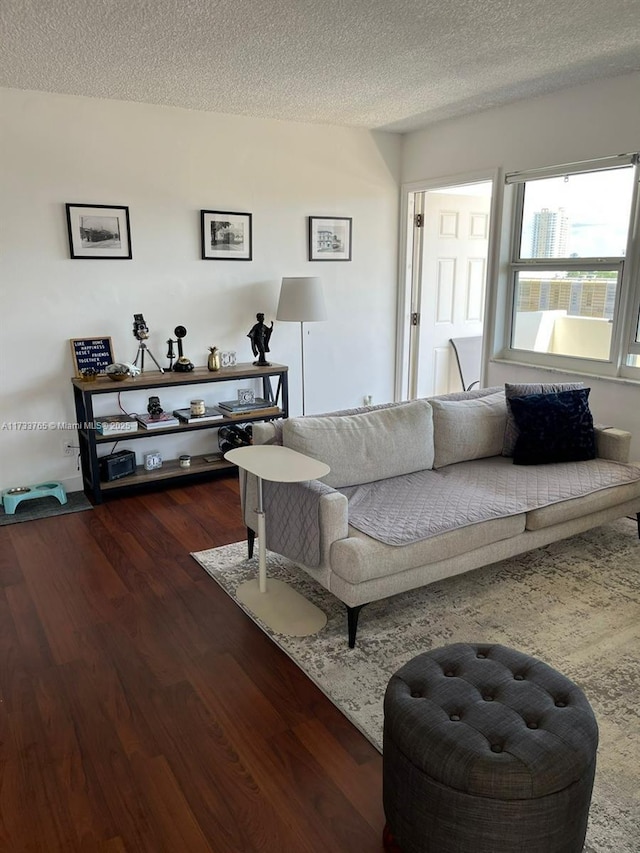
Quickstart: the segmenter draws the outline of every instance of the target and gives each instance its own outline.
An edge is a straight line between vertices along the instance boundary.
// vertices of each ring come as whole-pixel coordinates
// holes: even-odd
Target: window
[[[587,372],[638,376],[640,364],[640,229],[638,221],[638,155],[626,155],[587,163],[509,175],[507,181],[515,191],[513,237],[510,264],[511,302],[510,349],[531,362],[580,370],[574,359],[588,360]]]

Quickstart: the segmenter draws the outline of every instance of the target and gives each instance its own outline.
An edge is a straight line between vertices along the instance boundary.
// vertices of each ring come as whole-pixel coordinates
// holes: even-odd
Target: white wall
[[[525,100],[442,123],[404,136],[402,181],[406,182],[502,167],[507,171],[527,169],[578,161],[638,150],[640,134],[640,74],[632,74],[560,91],[550,95]]]
[[[132,334],[133,313],[142,312],[151,330],[149,348],[164,366],[168,341],[176,324],[186,325],[185,354],[198,365],[205,364],[209,345],[237,350],[239,362],[253,360],[247,334],[259,310],[274,319],[281,276],[320,275],[324,283],[330,321],[307,326],[306,353],[307,413],[362,404],[363,395],[372,394],[375,403],[393,399],[400,137],[354,129],[245,118],[148,105],[0,89],[0,118],[3,134],[0,162],[1,286],[0,415],[0,488],[47,479],[62,479],[70,489],[81,487],[74,460],[62,456],[62,446],[73,432],[7,430],[11,422],[75,421],[70,379],[73,372],[68,339],[111,335],[117,360],[132,361],[138,345]],[[133,260],[69,260],[64,203],[123,204],[130,208]],[[200,209],[243,211],[253,213],[253,262],[200,261]],[[353,216],[353,262],[307,262],[307,215]],[[300,412],[300,326],[276,322],[271,344],[271,360],[290,365],[291,412]],[[168,457],[184,449],[178,440],[162,439]],[[155,441],[151,438],[131,443],[139,454]],[[135,404],[145,409],[146,393]],[[203,442],[205,432],[189,436]]]
[[[640,148],[640,74],[632,74],[562,91],[551,95],[519,102],[443,123],[405,136],[403,143],[402,182],[413,182],[494,169],[500,170],[499,174],[635,151]],[[636,383],[588,378],[584,380],[592,387],[591,406],[597,421],[609,423],[631,430],[634,435],[632,450],[633,457],[640,460],[640,386]],[[490,362],[486,384],[497,385],[505,382],[562,381],[564,375],[513,364]],[[488,281],[489,289],[495,288],[495,281]]]

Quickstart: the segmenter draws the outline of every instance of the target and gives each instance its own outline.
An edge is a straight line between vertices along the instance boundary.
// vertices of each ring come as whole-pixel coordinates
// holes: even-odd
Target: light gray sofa
[[[509,415],[503,388],[491,388],[340,413],[254,425],[254,444],[280,443],[330,464],[331,472],[324,479],[300,484],[264,483],[268,548],[291,559],[347,606],[349,646],[354,646],[360,609],[367,603],[419,587],[536,548],[624,516],[638,513],[640,533],[640,464],[628,464],[630,433],[610,427],[596,427],[597,459],[544,465],[517,465],[502,453]],[[251,556],[257,527],[255,479],[242,477],[242,502]]]

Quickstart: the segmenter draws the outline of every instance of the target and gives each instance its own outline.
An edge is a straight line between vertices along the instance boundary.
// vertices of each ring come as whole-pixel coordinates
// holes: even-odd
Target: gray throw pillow
[[[521,397],[536,394],[554,393],[562,391],[584,389],[584,382],[574,383],[525,383],[517,384],[505,383],[505,392],[507,413],[505,430],[502,451],[502,456],[512,457],[519,432],[517,425],[510,406],[510,399],[514,397]]]

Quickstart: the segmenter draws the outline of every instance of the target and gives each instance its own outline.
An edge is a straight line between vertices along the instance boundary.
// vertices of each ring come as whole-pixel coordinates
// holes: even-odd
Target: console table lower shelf
[[[101,491],[106,492],[124,487],[128,488],[138,486],[142,486],[160,481],[176,479],[182,477],[191,477],[195,475],[232,469],[237,467],[222,457],[213,461],[206,461],[204,457],[211,454],[205,454],[198,456],[192,456],[190,466],[186,468],[181,467],[177,459],[163,461],[162,467],[149,471],[139,464],[136,468],[135,473],[110,481],[102,481],[100,485]]]

